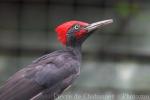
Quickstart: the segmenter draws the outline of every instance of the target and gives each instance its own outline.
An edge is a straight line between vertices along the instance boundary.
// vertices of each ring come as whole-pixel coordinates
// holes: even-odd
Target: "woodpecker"
[[[45,55],[35,60],[29,65],[25,67],[17,72],[6,81],[0,88],[0,100],[53,100],[60,96],[64,90],[71,86],[74,81],[79,75],[80,71],[81,55],[81,47],[84,41],[92,34],[95,29],[101,28],[108,25],[112,23],[113,22],[114,21],[111,19],[100,21],[90,24],[86,23],[87,22],[77,21],[69,21],[64,23],[55,28],[58,36],[58,40],[65,46],[62,50],[58,50],[51,53]]]

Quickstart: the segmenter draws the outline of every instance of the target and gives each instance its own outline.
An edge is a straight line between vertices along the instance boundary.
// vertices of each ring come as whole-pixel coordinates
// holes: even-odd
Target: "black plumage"
[[[76,79],[78,77],[81,55],[79,50],[71,48],[65,48],[65,49],[54,52],[43,56],[36,60],[31,64],[19,71],[9,79],[6,82],[0,89],[0,100],[30,100],[28,99],[35,100],[52,100],[62,93],[64,90],[66,88],[71,85],[75,78]]]
[[[112,20],[104,20],[106,21],[102,21],[91,24],[90,25],[87,23],[79,21],[70,21],[63,24],[57,27],[56,31],[57,31],[60,42],[66,45],[64,49],[53,52],[49,54],[43,56],[34,61],[29,65],[19,71],[9,78],[0,89],[0,100],[53,100],[59,96],[66,88],[70,86],[73,82],[79,75],[80,70],[81,54],[81,46],[85,39],[97,28],[112,23]]]

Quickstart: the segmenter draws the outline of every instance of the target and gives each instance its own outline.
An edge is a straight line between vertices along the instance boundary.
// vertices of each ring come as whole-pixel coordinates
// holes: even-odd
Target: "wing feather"
[[[21,78],[23,79],[16,80],[16,81],[15,85],[14,83],[9,83],[9,82],[2,87],[1,86],[0,92],[1,92],[0,96],[0,100],[27,100],[34,96],[43,90],[44,88],[40,86],[35,82],[34,82],[31,80],[25,79],[27,78]]]
[[[63,90],[71,84],[73,84],[71,82],[67,83],[66,83],[63,81],[74,74],[77,74],[79,67],[79,62],[75,59],[73,59],[74,55],[72,56],[71,57],[72,54],[66,51],[65,52],[65,53],[61,51],[55,53],[49,54],[40,58],[34,62],[30,65],[26,67],[19,71],[11,77],[6,82],[0,89],[0,100],[28,100],[34,97],[42,98],[40,97],[44,96],[39,93],[45,94],[45,93],[49,95],[49,94],[53,94],[55,93],[59,95]],[[70,80],[74,80],[74,77],[73,79]]]

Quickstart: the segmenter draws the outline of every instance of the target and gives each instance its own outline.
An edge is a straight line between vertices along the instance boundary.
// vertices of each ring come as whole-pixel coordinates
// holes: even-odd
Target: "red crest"
[[[57,33],[58,39],[62,44],[66,45],[67,37],[66,35],[68,31],[74,24],[78,24],[82,26],[88,25],[89,24],[84,22],[78,21],[71,21],[64,23],[58,26],[55,30]]]

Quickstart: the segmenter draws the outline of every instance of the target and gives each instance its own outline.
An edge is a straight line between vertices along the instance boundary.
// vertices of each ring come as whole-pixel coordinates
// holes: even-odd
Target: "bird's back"
[[[80,63],[80,55],[78,51],[77,52],[74,50],[70,48],[67,48],[65,49],[53,52],[49,54],[43,56],[33,61],[33,63],[22,69],[16,73],[6,81],[6,82],[0,89],[0,100],[30,100],[28,99],[35,100],[52,100],[62,93],[63,90],[69,86],[78,75]]]

